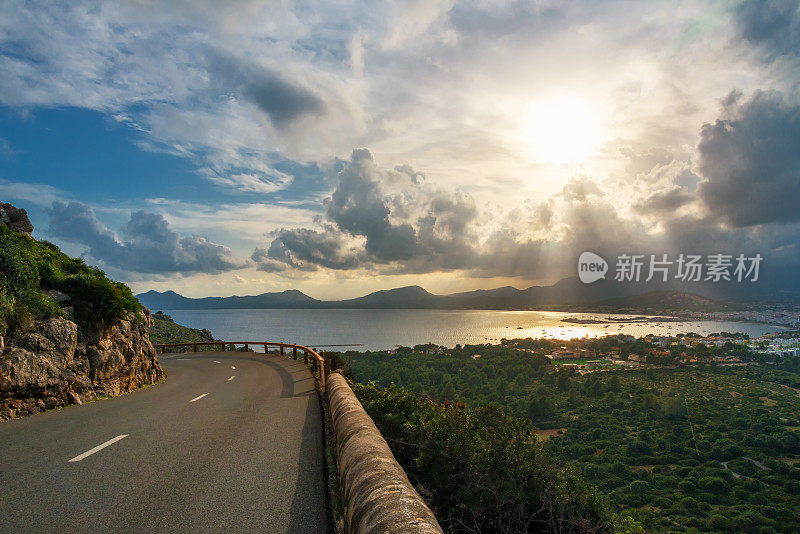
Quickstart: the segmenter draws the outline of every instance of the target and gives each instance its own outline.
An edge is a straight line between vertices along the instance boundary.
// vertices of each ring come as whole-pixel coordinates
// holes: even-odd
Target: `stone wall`
[[[387,444],[345,380],[339,373],[332,373],[328,378],[326,393],[331,415],[344,512],[344,534],[381,534],[390,532],[394,534],[411,534],[442,533],[442,529],[431,511],[409,481],[404,471],[395,459]]]
[[[148,328],[153,322],[146,307],[137,317],[131,314],[114,322],[101,333],[82,333],[74,322],[58,317],[38,322],[30,329],[7,338],[0,354],[0,420],[5,420],[61,406],[77,404],[100,397],[119,395],[159,381],[164,377],[156,352],[149,340]]]

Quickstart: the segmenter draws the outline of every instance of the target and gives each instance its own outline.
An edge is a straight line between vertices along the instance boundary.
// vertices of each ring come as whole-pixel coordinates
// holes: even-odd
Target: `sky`
[[[392,287],[419,285],[438,293],[511,285],[521,288],[575,276],[577,257],[587,249],[609,259],[624,254],[762,254],[762,276],[795,287],[800,255],[800,1],[754,1],[403,1],[399,2],[211,1],[48,2],[0,0],[0,200],[28,210],[38,238],[52,241],[140,291],[171,289],[188,296],[251,294],[297,288],[317,298],[345,298]]]

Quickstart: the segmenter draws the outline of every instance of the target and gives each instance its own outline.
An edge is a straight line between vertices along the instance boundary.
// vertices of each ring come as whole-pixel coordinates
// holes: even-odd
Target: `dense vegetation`
[[[535,423],[546,442],[544,449],[560,461],[570,463],[606,495],[615,513],[629,514],[651,531],[800,532],[800,359],[794,357],[772,365],[761,363],[738,368],[711,365],[595,372],[580,376],[572,369],[555,370],[544,356],[508,347],[482,345],[440,351],[429,345],[389,352],[347,353],[355,380],[387,386],[395,384],[440,401],[465,402],[471,409],[492,402]]]
[[[410,479],[425,495],[440,522],[448,532],[514,533],[523,532],[611,532],[612,519],[607,506],[594,489],[585,483],[576,468],[563,468],[551,459],[535,436],[530,420],[511,417],[497,407],[485,406],[472,411],[460,404],[437,403],[397,387],[386,388],[357,384],[354,391],[389,443],[396,458],[405,469]]]
[[[82,259],[69,257],[51,243],[12,232],[7,227],[0,225],[0,335],[29,327],[34,320],[56,316],[62,313],[58,305],[44,293],[48,290],[58,290],[70,297],[70,303],[80,324],[88,329],[102,329],[109,321],[121,317],[127,312],[136,312],[142,307],[126,285],[107,278],[102,270],[87,266]]]
[[[172,317],[161,311],[157,311],[152,316],[154,324],[149,330],[150,341],[154,344],[182,343],[187,342],[204,342],[215,341],[210,331],[206,329],[199,329],[191,328],[175,323]]]

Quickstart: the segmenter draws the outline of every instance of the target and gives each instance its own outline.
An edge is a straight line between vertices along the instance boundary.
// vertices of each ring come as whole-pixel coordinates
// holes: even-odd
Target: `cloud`
[[[581,176],[572,179],[564,186],[560,194],[563,197],[568,200],[585,200],[588,195],[594,195],[599,196],[603,194],[595,182],[586,176]]]
[[[740,37],[763,50],[770,60],[785,55],[796,56],[800,51],[800,0],[746,0],[736,9],[734,20]]]
[[[704,178],[698,185],[698,193],[712,218],[737,227],[751,226],[773,222],[792,222],[800,219],[800,106],[789,103],[782,95],[773,92],[756,92],[748,101],[740,102],[741,96],[733,92],[724,102],[725,117],[703,125],[698,146],[697,173]]]
[[[64,203],[55,201],[50,210],[49,233],[55,237],[78,243],[86,247],[90,256],[106,265],[123,271],[137,273],[166,274],[218,273],[247,267],[248,263],[233,256],[229,248],[209,241],[199,235],[181,236],[171,229],[162,215],[140,211],[132,213],[129,221],[117,233],[111,230],[98,220],[92,208],[79,202]]]
[[[329,228],[322,232],[310,229],[282,229],[274,233],[274,238],[268,249],[257,248],[251,258],[258,265],[258,269],[267,272],[279,272],[292,268],[302,271],[315,271],[319,267],[337,270],[351,270],[361,267],[366,255],[356,247],[348,247],[344,236]]]
[[[369,149],[355,149],[349,160],[335,176],[336,186],[330,197],[323,201],[325,224],[324,231],[305,229],[283,229],[276,233],[269,247],[257,250],[253,258],[264,270],[277,270],[276,263],[296,268],[309,269],[314,265],[339,270],[349,270],[371,265],[403,264],[399,269],[408,272],[425,272],[442,268],[462,268],[466,257],[475,254],[467,239],[472,238],[470,225],[478,215],[474,200],[467,194],[448,194],[426,185],[422,174],[405,165],[389,171],[381,171],[375,164]]]
[[[235,90],[268,116],[277,127],[284,128],[297,119],[310,115],[321,115],[325,110],[324,101],[310,90],[297,83],[285,79],[279,73],[250,61],[243,60],[220,50],[212,50],[207,55],[210,73],[215,83],[222,88]]]
[[[592,247],[596,250],[617,250],[621,243],[629,245],[640,241],[636,236],[637,227],[618,218],[614,207],[606,202],[598,185],[586,178],[577,179],[566,186],[562,192],[548,202],[530,203],[494,214],[479,209],[472,195],[437,188],[427,182],[424,175],[405,164],[388,171],[379,169],[368,149],[357,149],[334,177],[336,186],[330,197],[323,201],[325,212],[320,228],[282,229],[271,234],[268,246],[256,250],[252,257],[259,269],[270,272],[284,272],[288,270],[312,271],[321,268],[343,271],[363,271],[390,274],[426,273],[461,270],[478,277],[515,276],[531,279],[552,274],[569,267],[580,248]]]
[[[647,198],[640,201],[634,205],[634,209],[640,213],[647,215],[654,215],[658,216],[667,213],[671,213],[679,209],[692,201],[694,197],[683,189],[676,187],[667,191],[655,193]]]
[[[0,178],[0,198],[7,200],[16,200],[42,207],[49,207],[56,199],[68,197],[67,193],[55,187],[45,184],[41,184],[29,182],[24,182],[10,181]]]
[[[736,205],[714,208],[717,197],[734,198],[721,190],[738,187],[736,178],[747,174],[723,172],[717,162],[713,166],[720,174],[708,173],[709,158],[720,142],[710,131],[735,132],[741,123],[726,126],[706,125],[701,132],[699,177],[690,171],[686,163],[659,156],[641,167],[636,187],[618,191],[616,182],[602,184],[581,175],[546,200],[511,203],[505,207],[478,206],[470,194],[435,188],[425,175],[404,164],[388,171],[377,166],[370,151],[358,148],[331,178],[335,186],[331,196],[323,201],[324,214],[317,222],[318,228],[283,228],[271,233],[266,247],[258,248],[251,258],[261,270],[288,276],[293,272],[309,273],[324,269],[360,276],[380,274],[416,274],[459,271],[469,277],[516,277],[527,280],[562,278],[573,272],[576,258],[587,249],[611,258],[621,254],[738,253],[760,253],[785,272],[800,264],[800,253],[795,243],[800,233],[800,224],[770,225],[776,218],[799,220],[798,211],[789,209],[790,215],[773,214],[756,225],[732,225],[731,214],[749,219],[760,213],[770,213],[761,204],[774,201],[766,191],[780,190],[790,197],[797,186],[780,177],[781,189],[769,183],[762,192],[739,192]],[[770,122],[778,113],[767,113],[763,106],[776,106],[775,98],[758,95],[742,106],[729,101],[730,122],[755,113]],[[744,155],[734,159],[729,153],[718,156],[736,171],[750,153],[737,145],[727,149]],[[792,150],[772,152],[768,142],[764,153],[792,155]],[[756,207],[748,206],[748,199],[755,198]],[[783,118],[792,116],[781,107]]]

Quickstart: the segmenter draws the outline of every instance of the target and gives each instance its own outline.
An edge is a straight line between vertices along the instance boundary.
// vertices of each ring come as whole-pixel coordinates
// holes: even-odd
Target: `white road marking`
[[[188,361],[190,359],[186,358],[177,358],[176,360],[184,361]]]
[[[219,364],[222,362],[214,360],[214,363]]]
[[[119,435],[75,457],[67,461],[70,462],[78,462],[115,443],[123,439],[129,435]]]
[[[199,400],[208,395],[208,393],[205,393],[189,401],[190,402],[194,402]]]
[[[235,376],[236,375],[232,376],[227,380],[230,381],[234,380]]]
[[[231,366],[231,369],[234,370],[237,368],[235,366]]]

